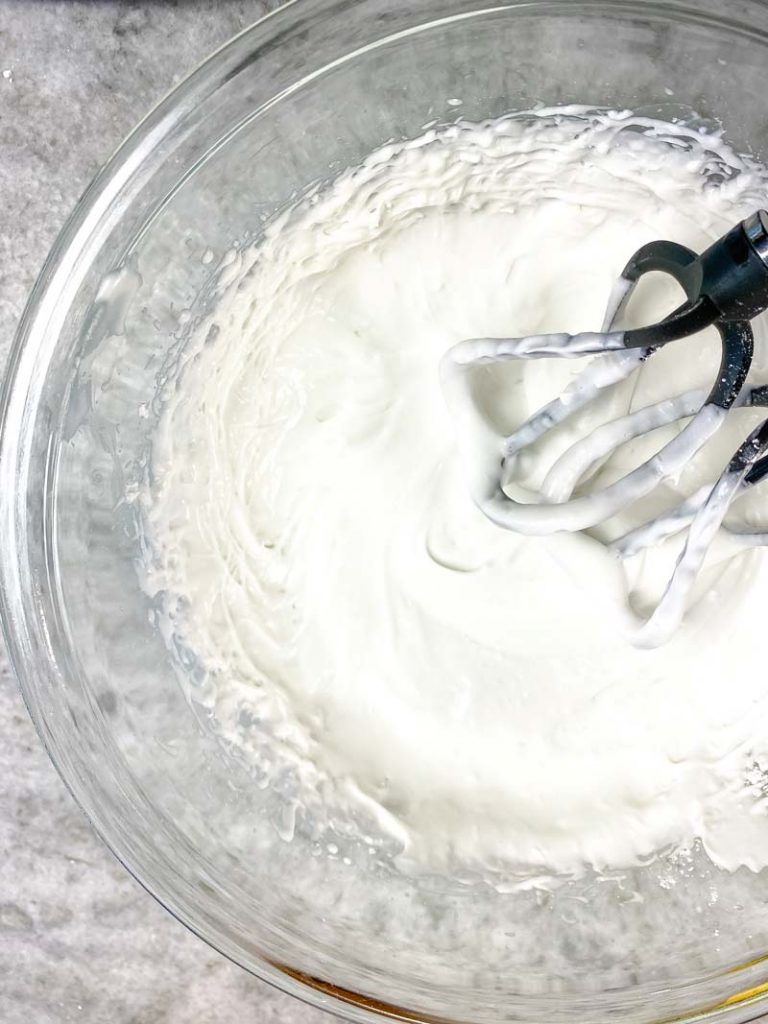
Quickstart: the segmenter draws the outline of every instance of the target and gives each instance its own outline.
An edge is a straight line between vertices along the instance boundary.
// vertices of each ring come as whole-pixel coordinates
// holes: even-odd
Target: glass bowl
[[[262,787],[232,750],[224,749],[179,685],[172,659],[136,571],[140,535],[130,494],[143,474],[153,426],[150,411],[169,360],[181,353],[192,329],[215,301],[215,287],[237,250],[258,240],[268,218],[312,184],[334,175],[389,139],[417,136],[426,123],[484,119],[514,110],[576,102],[722,126],[735,148],[768,159],[768,8],[761,2],[719,3],[541,0],[492,5],[482,0],[294,0],[226,45],[164,100],[132,134],[83,196],[47,260],[20,325],[4,390],[0,460],[0,570],[3,623],[11,656],[36,726],[57,768],[101,836],[132,873],[179,919],[234,961],[288,991],[360,1022],[382,1016],[418,1021],[658,1021],[676,1019],[746,1020],[758,1016],[768,985],[768,877],[748,873],[721,874],[697,854],[673,867],[663,859],[610,879],[589,877],[553,891],[501,892],[473,879],[407,878],[392,867],[385,847],[367,860],[341,828],[333,844],[310,821],[295,818],[290,787]]]

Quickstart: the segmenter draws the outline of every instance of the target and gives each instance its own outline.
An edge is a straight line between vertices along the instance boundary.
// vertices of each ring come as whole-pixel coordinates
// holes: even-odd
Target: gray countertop
[[[46,757],[25,710],[4,653],[0,650],[0,933],[0,1021],[4,1024],[238,1024],[245,1021],[319,1024],[332,1018],[268,987],[216,954],[161,909],[110,855],[94,835]],[[94,173],[128,131],[165,92],[216,47],[278,3],[273,0],[161,0],[133,3],[110,0],[0,0],[0,328],[0,365],[4,365],[24,300],[62,223]]]

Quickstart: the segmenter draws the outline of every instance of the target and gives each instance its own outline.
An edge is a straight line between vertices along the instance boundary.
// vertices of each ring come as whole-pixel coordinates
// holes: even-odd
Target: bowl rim
[[[451,1019],[424,1014],[352,991],[261,954],[254,964],[205,934],[173,900],[160,893],[150,877],[119,850],[105,825],[88,809],[87,786],[66,768],[46,720],[46,712],[26,651],[25,636],[29,610],[18,577],[22,554],[17,545],[16,512],[19,496],[25,492],[16,473],[24,458],[23,427],[36,361],[47,333],[57,340],[49,325],[53,310],[72,287],[72,268],[83,264],[86,247],[93,247],[98,228],[127,179],[159,141],[168,136],[195,103],[211,95],[253,55],[262,33],[285,26],[295,30],[295,18],[316,16],[311,9],[319,0],[287,0],[279,7],[257,19],[210,54],[150,109],[97,172],[65,221],[33,285],[15,331],[0,392],[0,623],[10,662],[26,706],[41,741],[60,778],[102,842],[135,880],[168,912],[205,943],[249,973],[312,1006],[366,1024],[386,1019],[423,1024],[456,1024]],[[686,6],[685,0],[487,0],[468,0],[466,12],[421,23],[404,34],[494,12],[515,11],[532,16],[551,14],[588,15],[621,14],[646,20],[654,16],[691,21],[760,38],[768,47],[768,33],[743,20],[719,15],[720,5],[714,0],[703,0],[698,8]],[[655,1018],[655,1024],[669,1024],[673,1021],[720,1020],[747,1022],[764,1018],[762,1008],[768,1000],[768,950],[765,955],[721,972],[734,975],[734,991],[722,1000],[693,1008],[683,1016]],[[766,11],[766,0],[742,0],[749,7]],[[373,45],[380,45],[404,33],[384,34]],[[349,0],[325,0],[330,4],[343,7]],[[361,51],[353,49],[341,59],[349,60]]]

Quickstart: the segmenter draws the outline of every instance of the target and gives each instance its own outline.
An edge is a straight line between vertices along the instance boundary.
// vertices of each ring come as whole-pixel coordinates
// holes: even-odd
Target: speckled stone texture
[[[0,972],[0,1024],[214,1024],[319,1024],[332,1018],[262,984],[208,948],[156,904],[98,842],[46,757],[24,708],[4,653],[0,651]],[[28,291],[62,223],[93,174],[142,115],[208,53],[277,4],[239,0],[185,0],[149,3],[0,0],[0,365],[5,365],[10,341]]]

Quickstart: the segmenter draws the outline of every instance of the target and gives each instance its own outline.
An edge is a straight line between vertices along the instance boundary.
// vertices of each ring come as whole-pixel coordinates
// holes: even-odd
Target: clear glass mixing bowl
[[[340,828],[331,852],[313,822],[296,818],[289,789],[261,788],[234,754],[222,747],[181,688],[135,569],[138,543],[135,511],[125,499],[142,475],[152,429],[151,403],[170,352],[178,352],[211,302],[222,257],[259,237],[266,219],[309,184],[332,175],[391,138],[417,135],[426,122],[477,119],[534,106],[577,102],[721,122],[734,146],[768,159],[768,7],[759,2],[717,3],[533,0],[491,6],[487,0],[295,0],[225,46],[169,96],[129,138],[80,201],[42,271],[21,323],[4,392],[0,465],[0,530],[3,620],[10,652],[36,725],[58,769],[104,840],[151,893],[199,935],[238,963],[289,991],[360,1021],[382,1014],[411,1020],[652,1021],[698,1016],[741,1021],[756,1016],[768,983],[768,878],[744,872],[722,876],[697,855],[674,864],[661,861],[611,879],[586,878],[553,892],[502,893],[472,880],[405,878],[388,864],[386,850],[367,861]]]

